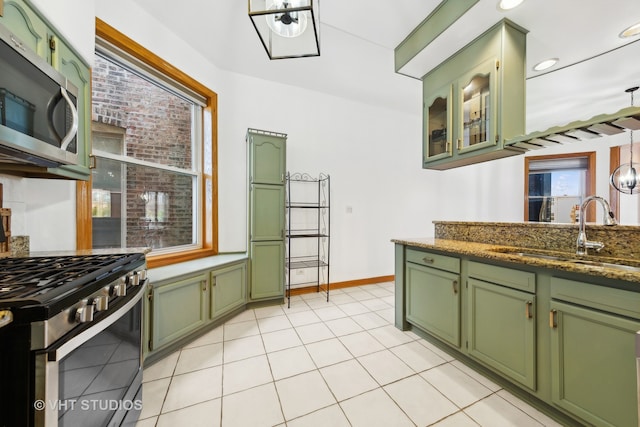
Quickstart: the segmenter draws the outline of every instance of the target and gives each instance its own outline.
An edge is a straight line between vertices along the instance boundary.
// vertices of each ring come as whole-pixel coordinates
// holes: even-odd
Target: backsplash
[[[578,233],[578,225],[529,222],[516,223],[498,222],[470,222],[434,221],[435,233],[436,238],[500,245],[569,252],[575,252]],[[618,225],[609,227],[604,225],[588,224],[586,228],[587,240],[604,242],[605,246],[598,255],[622,258],[640,258],[640,226],[634,226]]]

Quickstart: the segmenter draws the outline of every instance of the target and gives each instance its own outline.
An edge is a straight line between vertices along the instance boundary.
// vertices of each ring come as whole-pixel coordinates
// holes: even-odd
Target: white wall
[[[376,105],[368,105],[224,71],[210,63],[153,18],[126,0],[95,1],[95,15],[217,92],[219,104],[218,164],[219,170],[219,242],[221,251],[245,251],[247,246],[246,221],[246,131],[248,127],[288,133],[287,163],[289,171],[316,174],[322,171],[331,175],[332,202],[331,281],[344,281],[393,274],[393,238],[431,236],[434,220],[519,221],[523,219],[523,155],[442,172],[421,169],[421,84],[415,81],[415,116],[401,113]],[[75,182],[22,179],[0,176],[0,182],[5,183],[5,205],[14,209],[14,234],[30,234],[33,250],[73,249],[75,242]],[[70,9],[80,6],[72,19],[46,0],[34,0],[77,48],[92,59],[94,10],[82,0],[63,0]],[[598,140],[579,146],[579,151],[598,150],[598,177],[608,175],[608,147],[617,141]],[[607,196],[609,190],[601,178],[596,193]],[[556,151],[577,151],[575,146],[564,146]],[[552,154],[551,149],[530,154]],[[76,24],[90,20],[92,25]]]

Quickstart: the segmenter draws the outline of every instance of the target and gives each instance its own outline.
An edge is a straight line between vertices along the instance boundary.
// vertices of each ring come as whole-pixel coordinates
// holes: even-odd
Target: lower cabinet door
[[[261,241],[251,243],[250,272],[250,298],[254,300],[256,299],[271,298],[284,296],[284,241]]]
[[[155,287],[152,294],[151,313],[152,322],[151,327],[152,341],[150,345],[150,350],[155,350],[203,326],[207,320],[206,307],[206,301],[207,275],[202,274],[165,285]]]
[[[550,313],[552,372],[552,399],[555,404],[578,416],[590,424],[597,426],[638,427],[638,396],[635,351],[635,334],[640,328],[640,322],[617,316],[552,300]]]
[[[469,355],[532,390],[536,390],[536,371],[535,296],[528,293],[470,278],[468,282],[468,351]]]
[[[406,317],[408,321],[450,344],[460,347],[460,275],[410,263],[406,263]]]
[[[210,315],[212,319],[238,307],[245,303],[246,285],[246,264],[242,263],[211,272]]]

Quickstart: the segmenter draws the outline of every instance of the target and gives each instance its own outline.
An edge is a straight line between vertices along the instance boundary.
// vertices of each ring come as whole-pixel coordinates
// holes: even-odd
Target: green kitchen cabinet
[[[638,404],[635,350],[635,335],[640,329],[640,294],[623,290],[598,287],[586,283],[555,278],[552,282],[552,296],[550,317],[551,341],[552,395],[553,403],[595,426],[637,427],[638,423]]]
[[[442,170],[523,153],[520,149],[505,146],[506,140],[525,133],[525,69],[526,31],[507,20],[503,20],[428,73],[423,78],[423,168]]]
[[[251,241],[272,241],[284,239],[285,221],[285,212],[284,208],[285,200],[285,187],[280,185],[254,184],[250,186],[251,198],[251,206],[256,208],[251,209],[250,228],[250,237]]]
[[[496,283],[473,278],[475,264],[484,268],[483,264],[470,263],[467,298],[467,350],[469,355],[492,369],[496,370],[532,390],[536,390],[536,345],[535,294],[505,286],[503,281]],[[497,276],[504,275],[508,277],[512,270],[514,276],[519,276],[524,272],[498,267],[491,267],[491,269],[499,269]]]
[[[261,241],[257,242],[252,242],[250,250],[251,254],[251,263],[250,274],[251,278],[250,295],[250,300],[256,300],[268,298],[282,298],[284,295],[284,270],[283,266],[284,252],[284,242],[280,241]]]
[[[190,336],[195,336],[203,330],[215,326],[244,307],[246,303],[247,275],[247,262],[245,254],[223,254],[207,258],[188,261],[181,263],[156,268],[148,270],[149,288],[145,301],[143,327],[144,344],[143,348],[144,358],[151,356],[156,359],[182,346]]]
[[[151,324],[149,350],[160,348],[204,326],[207,320],[206,302],[207,304],[206,294],[209,279],[207,274],[198,274],[161,286],[154,286],[151,291]]]
[[[248,160],[248,176],[249,194],[248,201],[249,213],[248,217],[249,277],[249,297],[251,301],[284,298],[285,240],[285,193],[286,155],[286,134],[252,129],[248,129],[246,137]]]
[[[460,347],[460,284],[459,259],[419,251],[407,250],[407,262],[404,274],[406,282],[405,296],[406,320],[446,342],[456,347]]]
[[[284,185],[286,172],[286,135],[277,133],[250,129],[248,132],[247,139],[250,149],[250,159],[249,163],[250,175],[250,183],[256,183],[280,185]]]
[[[244,262],[210,272],[210,299],[209,304],[210,314],[210,318],[213,319],[245,304],[246,300],[246,264]]]
[[[23,0],[5,0],[4,7],[4,16],[0,17],[0,22],[11,31],[15,38],[15,43],[20,44],[25,49],[30,49],[61,73],[78,89],[77,105],[79,122],[76,140],[69,147],[75,147],[78,155],[78,162],[74,165],[65,165],[55,168],[17,164],[11,162],[0,164],[0,169],[4,172],[17,174],[23,176],[42,178],[54,178],[84,180],[88,180],[90,175],[91,130],[91,75],[89,66],[56,31],[54,27],[28,2]]]
[[[28,3],[23,0],[4,0],[4,15],[0,17],[0,23],[9,29],[16,37],[16,43],[20,43],[23,47],[31,50],[51,64],[51,52],[49,44],[49,38],[51,34],[51,30],[45,21]]]

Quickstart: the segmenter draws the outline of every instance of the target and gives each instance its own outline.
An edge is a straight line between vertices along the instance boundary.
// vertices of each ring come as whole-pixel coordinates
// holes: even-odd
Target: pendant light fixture
[[[636,170],[636,166],[633,162],[633,129],[630,129],[630,141],[629,148],[630,154],[629,159],[629,163],[625,163],[618,166],[611,175],[610,180],[611,185],[619,192],[627,194],[638,194],[640,191],[640,176]],[[634,100],[634,92],[640,88],[638,87],[633,87],[624,91],[631,94],[631,105],[633,108]]]
[[[300,58],[300,57],[320,56],[319,37],[319,13],[318,6],[319,0],[249,0],[249,16],[270,59]]]

